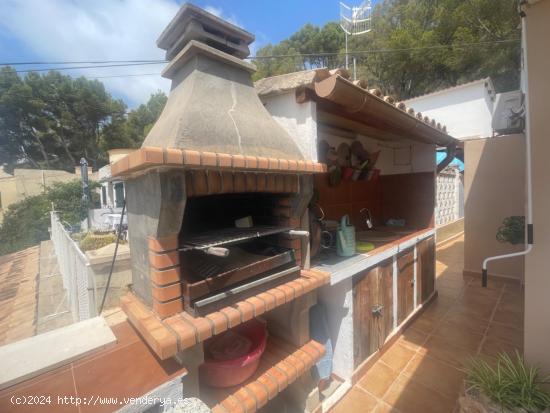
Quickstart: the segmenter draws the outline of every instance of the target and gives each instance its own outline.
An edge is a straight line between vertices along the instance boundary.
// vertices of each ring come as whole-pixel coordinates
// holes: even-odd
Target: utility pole
[[[88,164],[86,159],[83,156],[80,160],[81,176],[82,188],[83,192],[82,197],[82,206],[86,212],[87,228],[88,232],[91,228],[91,225],[89,213],[89,205],[91,197],[90,196],[89,182],[88,173]]]

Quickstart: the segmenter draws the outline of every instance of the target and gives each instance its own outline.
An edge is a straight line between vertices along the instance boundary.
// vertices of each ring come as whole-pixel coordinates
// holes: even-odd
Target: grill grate
[[[182,251],[187,251],[197,249],[205,249],[211,247],[234,244],[246,241],[254,238],[258,238],[281,233],[289,231],[291,228],[287,227],[273,226],[256,226],[249,228],[228,228],[211,231],[199,234],[186,236],[185,240],[179,250]]]

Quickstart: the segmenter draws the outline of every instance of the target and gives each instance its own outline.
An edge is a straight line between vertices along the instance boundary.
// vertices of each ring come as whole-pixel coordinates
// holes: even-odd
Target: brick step
[[[254,413],[265,405],[307,371],[325,354],[325,347],[313,340],[300,347],[296,347],[279,338],[269,336],[266,348],[257,371],[250,379],[238,386],[225,389],[217,389],[201,385],[200,398],[207,403],[214,413]]]
[[[209,314],[203,317],[194,317],[185,312],[181,312],[162,320],[148,307],[141,302],[134,294],[130,293],[121,298],[121,307],[128,317],[131,324],[138,330],[145,341],[160,359],[164,360],[213,336],[225,331],[295,299],[326,284],[330,281],[330,274],[315,270],[302,270],[300,276],[296,279],[268,289],[261,293]]]

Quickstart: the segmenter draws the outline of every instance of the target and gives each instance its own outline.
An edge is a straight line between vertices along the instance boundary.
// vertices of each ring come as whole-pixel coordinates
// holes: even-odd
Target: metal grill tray
[[[185,236],[185,240],[180,247],[178,251],[187,251],[195,249],[205,249],[209,247],[214,247],[235,244],[247,241],[253,239],[281,233],[291,230],[289,227],[271,226],[256,226],[249,228],[225,228],[198,234]]]
[[[230,247],[231,252],[227,258],[209,256],[197,251],[191,251],[181,255],[182,281],[182,290],[185,300],[193,300],[205,295],[221,291],[232,285],[257,276],[288,264],[295,264],[294,251],[291,249],[255,243],[251,245]]]

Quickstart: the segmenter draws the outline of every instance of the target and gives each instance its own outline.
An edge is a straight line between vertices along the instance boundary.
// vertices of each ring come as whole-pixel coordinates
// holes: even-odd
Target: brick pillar
[[[177,235],[172,235],[162,238],[148,237],[150,271],[152,292],[152,307],[156,314],[161,318],[165,318],[183,310],[183,304],[181,283],[180,276],[180,267],[178,247],[178,239]]]
[[[179,265],[179,255],[177,251],[178,239],[186,203],[186,191],[184,171],[153,171],[125,181],[128,215],[129,235],[132,269],[132,287],[135,294],[148,306],[154,308],[159,316],[165,317],[181,308],[181,299],[177,299],[180,276]]]

